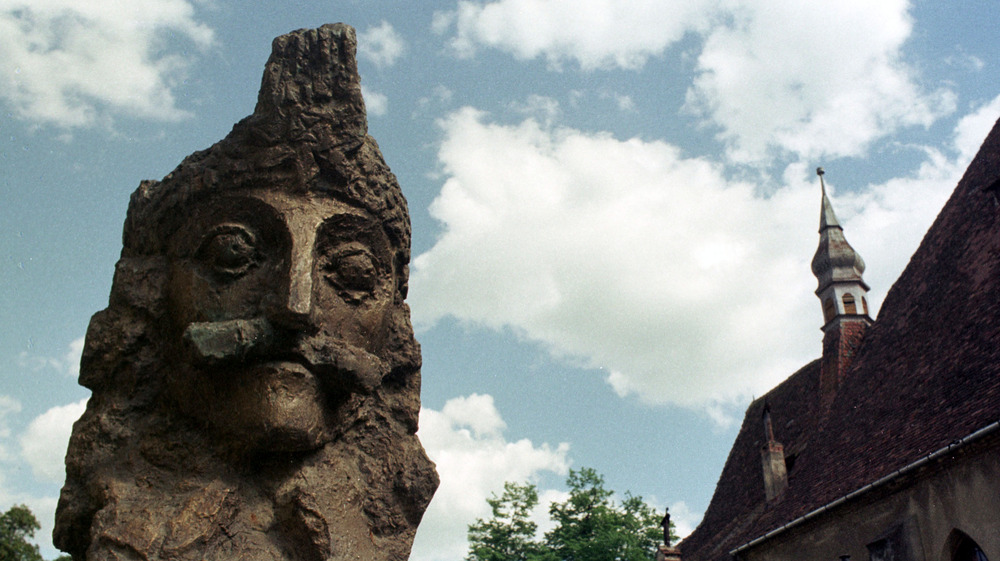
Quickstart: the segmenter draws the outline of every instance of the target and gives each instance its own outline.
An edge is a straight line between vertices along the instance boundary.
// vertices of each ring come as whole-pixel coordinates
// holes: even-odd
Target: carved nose
[[[304,330],[310,325],[310,318],[312,306],[312,273],[310,264],[300,262],[292,265],[289,275],[287,288],[275,307],[270,310],[270,320],[279,326],[287,329]]]

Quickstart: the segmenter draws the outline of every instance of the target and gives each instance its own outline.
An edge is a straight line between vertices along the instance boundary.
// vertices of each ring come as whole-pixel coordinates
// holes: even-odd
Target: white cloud
[[[390,67],[405,53],[405,43],[403,39],[387,21],[383,20],[378,27],[371,27],[358,35],[358,55],[369,60],[379,67]]]
[[[944,63],[970,72],[980,72],[986,65],[985,61],[974,55],[968,53],[959,47],[959,51],[955,54],[949,56],[944,59]]]
[[[542,472],[566,473],[569,462],[567,458],[569,447],[566,443],[553,447],[548,444],[536,445],[526,439],[510,443],[503,437],[504,423],[494,404],[492,396],[474,394],[449,400],[440,412],[428,409],[421,410],[419,436],[431,459],[436,462],[441,484],[420,525],[411,557],[414,561],[449,561],[463,558],[467,552],[467,526],[479,518],[489,517],[489,508],[485,500],[493,493],[501,494],[504,481],[522,482],[533,480]],[[540,490],[540,496],[547,498],[559,495]]]
[[[545,58],[554,68],[571,59],[584,69],[611,68],[637,69],[690,32],[699,35],[703,42],[689,53],[695,61],[695,77],[688,90],[686,108],[717,130],[731,160],[743,163],[768,163],[777,152],[803,157],[860,155],[875,140],[908,126],[927,126],[954,109],[955,95],[945,88],[927,92],[916,84],[916,72],[903,61],[902,49],[912,30],[908,0],[889,0],[875,4],[861,0],[820,0],[806,4],[797,0],[701,0],[690,2],[583,0],[499,0],[483,4],[460,0],[453,11],[436,15],[436,31],[453,33],[450,44],[461,56],[471,56],[482,46],[504,50],[521,59]],[[618,100],[621,110],[631,109],[628,98]]]
[[[961,119],[955,129],[954,135],[955,139],[955,147],[960,151],[959,163],[970,161],[978,151],[984,139],[994,126],[1000,113],[1000,95]]]
[[[70,342],[66,351],[62,357],[54,357],[34,355],[26,351],[20,352],[18,356],[18,365],[22,368],[34,372],[38,372],[44,369],[49,368],[57,370],[75,378],[79,375],[80,362],[85,340],[84,335]]]
[[[873,140],[907,126],[927,126],[954,108],[954,95],[946,90],[925,93],[916,85],[914,71],[903,62],[900,50],[912,29],[907,0],[891,0],[875,4],[861,0],[829,0],[805,3],[794,0],[769,0],[765,2],[734,0],[726,3],[726,12],[734,16],[706,33],[704,46],[697,60],[697,77],[688,92],[688,107],[721,129],[720,137],[728,143],[730,157],[742,162],[764,160],[772,149],[786,150],[802,157],[860,155]]]
[[[533,117],[548,125],[556,121],[561,113],[561,109],[559,103],[556,99],[546,96],[530,94],[524,102],[516,102],[509,104],[512,109],[525,116]]]
[[[614,95],[615,99],[619,109],[624,112],[630,112],[635,111],[635,104],[633,100],[630,96],[626,95]]]
[[[63,361],[66,372],[74,378],[78,378],[82,353],[85,341],[85,337],[81,336],[70,343],[69,348],[64,356]]]
[[[13,459],[13,454],[7,448],[5,442],[11,435],[11,431],[7,421],[7,417],[13,414],[15,415],[21,411],[22,407],[19,401],[14,398],[7,395],[0,395],[0,462],[9,461]]]
[[[24,0],[5,0],[0,10],[0,96],[19,118],[70,128],[91,125],[121,115],[169,121],[184,118],[188,114],[176,106],[174,90],[190,60],[179,41],[203,48],[213,44],[213,31],[195,19],[193,4],[185,0],[125,0],[114,2],[67,0],[28,1]]]
[[[447,315],[495,329],[511,326],[531,339],[545,343],[552,354],[610,371],[608,380],[621,395],[637,393],[647,401],[702,405],[714,399],[728,400],[767,387],[809,358],[819,341],[814,323],[808,260],[815,248],[813,216],[801,210],[818,208],[818,188],[802,181],[765,199],[755,196],[753,185],[727,182],[720,168],[704,160],[682,158],[677,148],[662,142],[624,141],[569,129],[545,130],[529,119],[518,126],[488,125],[476,111],[464,108],[444,121],[445,138],[438,157],[448,178],[430,210],[446,227],[435,247],[413,260],[411,303],[417,323],[424,327]]]
[[[5,419],[7,415],[20,412],[21,406],[18,400],[6,395],[0,395],[0,438],[4,438],[9,436],[9,429],[6,425]]]
[[[871,300],[878,304],[896,279],[951,193],[987,135],[1000,115],[1000,96],[960,119],[956,126],[953,137],[954,143],[949,150],[954,156],[935,149],[926,149],[926,161],[911,176],[895,178],[888,181],[836,199],[835,204],[849,241],[862,255],[867,265],[865,278],[872,287]]]
[[[87,398],[78,402],[62,406],[53,407],[37,417],[31,422],[20,439],[21,453],[24,460],[31,466],[34,476],[40,481],[55,483],[62,483],[65,478],[64,460],[73,424],[85,411]]]
[[[625,112],[636,112],[636,106],[632,97],[626,94],[605,91],[599,94],[600,99],[608,99],[613,100],[618,110]]]
[[[18,355],[17,362],[18,366],[31,372],[37,372],[47,368],[61,369],[63,365],[60,359],[49,357],[45,357],[32,354],[27,351],[21,351]]]
[[[514,127],[489,123],[483,114],[466,107],[442,121],[444,137],[438,156],[446,180],[430,211],[445,227],[433,248],[414,259],[410,301],[418,327],[426,328],[445,315],[489,329],[511,328],[532,340],[542,342],[552,355],[608,372],[607,380],[621,396],[633,394],[648,402],[668,402],[701,409],[725,422],[725,404],[762,393],[820,353],[820,311],[809,263],[816,248],[819,195],[815,175],[803,164],[788,166],[781,185],[764,196],[756,185],[728,180],[720,167],[702,159],[685,158],[670,144],[544,127],[529,119]],[[958,124],[955,147],[927,150],[928,160],[912,175],[842,195],[834,168],[828,168],[832,197],[849,239],[870,266],[865,278],[874,288],[870,301],[876,309],[889,285],[898,276],[971,157],[973,138],[981,139],[1000,106],[996,101]]]
[[[567,501],[570,495],[569,492],[555,489],[543,489],[538,491],[539,502],[529,515],[529,519],[536,524],[536,538],[542,539],[544,534],[556,528],[557,522],[550,517],[549,508],[553,503],[563,503]]]
[[[369,115],[382,116],[388,112],[388,97],[384,94],[367,89],[365,86],[362,86],[362,95],[365,102],[366,111]]]
[[[658,55],[687,32],[706,24],[709,9],[717,0],[702,0],[679,2],[664,2],[660,0],[636,0],[628,2],[617,2],[613,0],[500,0],[483,4],[460,0],[454,10],[436,14],[433,29],[442,34],[455,30],[449,44],[462,57],[472,56],[480,45],[505,50],[520,59],[545,58],[552,67],[559,67],[566,61],[574,61],[584,69],[617,67],[634,69],[642,66],[650,56]]]
[[[427,97],[423,97],[418,100],[418,105],[425,106],[433,102],[444,104],[451,102],[454,94],[450,89],[443,85],[439,84],[432,89],[432,96]]]
[[[692,512],[688,505],[683,501],[679,501],[669,506],[670,517],[675,527],[674,531],[679,539],[684,539],[695,529],[702,519],[703,513]]]
[[[40,545],[42,554],[47,558],[55,557],[55,550],[50,540],[54,523],[54,517],[57,500],[56,496],[40,496],[34,493],[23,491],[27,486],[24,481],[29,478],[21,471],[20,460],[25,459],[23,453],[19,456],[16,449],[7,446],[12,439],[12,433],[6,417],[18,414],[23,410],[19,401],[7,395],[0,395],[0,513],[5,512],[15,504],[26,504],[39,522],[41,528],[35,534],[35,539],[30,540]],[[41,431],[34,433],[35,438],[46,438],[52,450],[61,447],[57,454],[60,465],[65,452],[69,436],[68,430],[64,435]],[[28,436],[21,435],[22,444]],[[57,483],[63,483],[61,474]]]
[[[411,118],[415,118],[419,115],[433,110],[440,114],[443,107],[450,105],[454,96],[454,92],[442,84],[437,84],[431,91],[431,95],[422,97],[417,100],[416,108],[411,115]]]

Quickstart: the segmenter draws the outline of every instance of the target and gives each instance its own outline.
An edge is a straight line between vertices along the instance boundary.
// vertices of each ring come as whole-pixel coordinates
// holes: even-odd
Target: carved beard
[[[375,390],[391,369],[387,362],[369,351],[350,345],[323,331],[307,334],[280,331],[264,318],[190,324],[184,331],[179,373],[168,380],[168,388],[182,411],[209,426],[224,437],[220,441],[241,451],[284,452],[304,451],[319,448],[349,429],[362,398]]]

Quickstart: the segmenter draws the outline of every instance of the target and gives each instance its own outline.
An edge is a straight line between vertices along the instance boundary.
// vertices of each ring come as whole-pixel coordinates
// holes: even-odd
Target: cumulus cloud
[[[418,325],[426,326],[447,315],[495,329],[508,326],[546,345],[552,354],[609,372],[608,380],[621,395],[636,393],[649,401],[701,405],[713,399],[731,399],[765,387],[811,356],[810,343],[819,343],[809,315],[811,291],[808,261],[814,248],[815,219],[801,210],[818,208],[817,188],[803,181],[762,200],[750,184],[728,182],[719,167],[705,160],[682,158],[678,148],[662,142],[626,141],[570,129],[546,129],[529,119],[514,127],[485,123],[483,115],[467,107],[442,122],[445,134],[438,156],[447,179],[430,210],[446,229],[434,247],[413,261],[411,302]]]
[[[484,4],[461,0],[453,10],[436,14],[433,28],[439,33],[453,33],[449,44],[460,56],[471,57],[480,46],[496,48],[510,53],[520,59],[544,58],[555,69],[572,60],[585,70],[616,67],[634,69],[641,67],[650,57],[662,53],[668,46],[682,38],[687,31],[705,24],[715,0],[701,0],[681,2],[664,2],[660,0],[638,0],[627,2],[607,0],[500,0]]]
[[[805,3],[794,0],[706,0],[678,3],[652,0],[626,3],[607,0],[499,0],[482,4],[461,0],[454,10],[437,15],[436,30],[451,33],[451,45],[461,56],[472,56],[479,47],[499,48],[521,59],[545,58],[554,68],[573,60],[584,70],[603,68],[637,69],[691,32],[701,37],[701,45],[692,49],[695,76],[687,91],[686,109],[716,130],[733,162],[768,164],[777,153],[805,158],[859,155],[874,141],[907,126],[927,126],[954,109],[955,96],[949,89],[926,91],[917,85],[916,71],[904,62],[902,49],[913,28],[907,0],[891,0],[874,5],[860,0],[827,0]],[[620,108],[630,110],[628,99],[620,99]]]
[[[382,116],[388,112],[388,97],[384,94],[367,89],[365,86],[362,86],[362,94],[365,102],[366,110],[369,115]]]
[[[36,480],[54,483],[62,483],[65,478],[64,460],[73,424],[83,413],[86,407],[87,398],[75,403],[51,408],[34,419],[29,425],[20,439],[21,456],[31,467]]]
[[[174,90],[190,60],[184,49],[188,44],[204,49],[213,43],[213,30],[196,20],[193,5],[185,0],[124,0],[112,3],[54,0],[38,3],[25,0],[7,0],[0,9],[0,91],[0,96],[18,118],[70,128],[91,125],[118,115],[169,121],[185,117],[188,113],[177,107]]]
[[[405,53],[405,41],[387,21],[383,20],[378,27],[370,27],[366,30],[358,34],[358,56],[369,60],[379,67],[390,67]]]
[[[703,513],[693,512],[684,501],[679,501],[669,506],[669,511],[671,516],[671,520],[675,526],[674,530],[676,535],[681,539],[686,538],[694,529],[700,523]]]
[[[873,141],[906,126],[927,126],[954,108],[954,95],[946,90],[925,92],[915,83],[915,72],[903,62],[901,48],[913,29],[906,0],[893,0],[874,4],[860,0],[801,3],[795,0],[769,0],[765,2],[746,2],[739,0],[727,4],[727,11],[735,16],[706,31],[704,45],[697,59],[697,75],[688,92],[688,107],[722,130],[719,136],[728,143],[730,158],[744,162],[764,160],[772,148],[805,157],[859,155]]]
[[[728,179],[720,166],[704,159],[686,158],[673,145],[542,126],[530,118],[517,125],[490,124],[485,115],[467,107],[442,120],[444,136],[438,155],[445,181],[430,210],[444,228],[434,247],[413,260],[411,303],[417,325],[424,329],[446,315],[489,329],[511,328],[529,339],[543,343],[553,356],[607,372],[607,380],[621,396],[633,394],[645,401],[701,408],[724,423],[726,404],[762,393],[820,353],[820,311],[809,263],[816,248],[819,196],[816,178],[805,164],[789,165],[779,187],[771,189]],[[981,140],[998,109],[996,101],[960,122],[953,146],[927,150],[928,159],[913,175],[849,192],[839,188],[834,168],[828,168],[832,197],[850,240],[870,265],[866,278],[875,289],[870,300],[874,307],[901,271],[974,152],[972,137]]]
[[[440,411],[425,409],[421,411],[419,436],[431,459],[436,462],[441,484],[420,525],[411,557],[415,561],[442,561],[464,558],[468,550],[466,528],[478,518],[487,518],[490,510],[485,500],[493,493],[500,494],[506,481],[521,482],[535,480],[541,472],[566,473],[569,463],[568,456],[569,446],[564,443],[554,447],[546,443],[537,446],[527,439],[509,443],[503,436],[505,424],[490,395],[473,395],[450,399]],[[540,497],[550,498],[560,496],[557,492],[541,491]]]

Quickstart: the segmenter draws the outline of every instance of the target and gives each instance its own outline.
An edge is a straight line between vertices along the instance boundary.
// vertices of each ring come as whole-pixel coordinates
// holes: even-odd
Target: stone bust
[[[74,426],[67,457],[67,478],[57,509],[55,544],[76,559],[201,559],[407,560],[415,529],[437,485],[437,476],[415,435],[419,409],[420,355],[405,304],[411,231],[404,197],[368,131],[355,60],[354,29],[338,23],[275,38],[255,111],[220,142],[190,156],[161,181],[144,181],[132,196],[108,308],[94,315],[87,334],[79,381],[93,392],[84,415]]]

